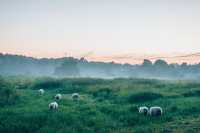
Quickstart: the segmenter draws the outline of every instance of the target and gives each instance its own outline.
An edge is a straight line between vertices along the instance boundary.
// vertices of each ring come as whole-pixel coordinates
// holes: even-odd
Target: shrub
[[[193,91],[189,91],[182,94],[184,97],[189,97],[196,96],[200,96],[200,90],[197,90]]]
[[[76,79],[68,79],[68,81],[70,81],[72,85],[77,85],[77,84],[81,86],[87,86],[91,85],[104,84],[108,82],[109,81],[105,81],[101,79],[87,78],[80,78]],[[64,80],[66,80],[65,78]]]
[[[15,91],[17,90],[12,89],[10,84],[5,81],[1,79],[0,80],[0,105],[2,106],[15,104],[16,102],[19,98],[19,96],[17,92]]]
[[[95,90],[92,94],[95,98],[102,99],[110,99],[114,98],[114,94],[112,89],[108,88],[104,88],[100,89],[96,91]]]
[[[49,78],[48,79],[38,80],[33,84],[32,88],[35,89],[41,89],[39,88],[49,89],[62,88],[64,86],[63,82],[60,81],[62,80],[58,80]]]
[[[142,93],[132,94],[128,97],[128,102],[132,103],[137,102],[143,102],[155,100],[160,98],[163,97],[161,94],[150,92],[140,92]]]

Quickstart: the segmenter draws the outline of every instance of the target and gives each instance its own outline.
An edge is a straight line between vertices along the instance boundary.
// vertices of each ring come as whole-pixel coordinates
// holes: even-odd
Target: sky
[[[40,58],[43,57],[55,57],[71,56],[78,57],[85,56],[88,60],[105,61],[113,61],[123,63],[141,63],[143,58],[157,57],[166,57],[184,55],[200,52],[200,0],[0,0],[0,52],[5,53],[17,54],[31,56]],[[189,62],[191,63],[200,62],[200,58],[191,56],[187,58],[167,58],[167,62]]]

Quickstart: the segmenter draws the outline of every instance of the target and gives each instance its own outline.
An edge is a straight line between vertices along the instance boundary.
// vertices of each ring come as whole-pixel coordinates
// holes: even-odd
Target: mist
[[[130,64],[121,64],[113,62],[106,63],[104,62],[100,62],[88,61],[83,58],[79,59],[71,57],[55,58],[44,58],[38,59],[36,58],[17,55],[5,54],[0,54],[0,75],[8,76],[9,75],[15,75],[36,76],[40,76],[59,77],[57,78],[63,77],[68,77],[72,78],[77,77],[105,78],[140,78],[163,79],[196,79],[200,78],[200,64],[189,64],[185,63],[179,64],[169,64],[165,61],[160,59],[156,60],[154,63],[149,60],[145,59],[143,63],[139,65],[137,64],[134,65]]]

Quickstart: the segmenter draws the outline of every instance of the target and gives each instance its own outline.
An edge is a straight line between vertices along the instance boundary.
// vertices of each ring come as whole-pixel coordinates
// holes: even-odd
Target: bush
[[[128,97],[128,102],[132,103],[137,102],[143,102],[155,100],[164,97],[160,94],[151,92],[140,92],[142,93],[132,94]]]
[[[109,88],[104,88],[100,89],[96,91],[95,90],[92,94],[95,98],[102,99],[110,99],[114,98],[113,90],[112,90]]]
[[[77,84],[81,86],[87,86],[91,85],[104,84],[108,82],[109,81],[105,81],[101,79],[87,78],[80,78],[76,79],[67,79],[69,81],[70,81],[72,85],[77,85]],[[65,80],[67,80],[65,79],[63,79]]]
[[[197,90],[193,91],[189,91],[182,94],[184,97],[189,97],[196,96],[200,96],[200,90]]]
[[[34,89],[38,89],[42,88],[47,89],[51,89],[62,88],[64,85],[62,81],[60,80],[53,79],[49,78],[45,79],[42,80],[40,79],[35,82],[32,87]]]
[[[17,94],[16,90],[12,89],[10,84],[5,81],[1,79],[0,80],[0,105],[2,106],[15,104],[18,99],[19,99],[19,95]]]

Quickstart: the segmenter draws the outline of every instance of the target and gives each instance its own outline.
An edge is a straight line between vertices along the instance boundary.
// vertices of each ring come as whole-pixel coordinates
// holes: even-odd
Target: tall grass
[[[0,77],[0,133],[23,133],[27,132],[46,133],[63,133],[67,132],[74,133],[95,133],[110,133],[114,132],[127,133],[134,133],[174,132],[184,132],[184,130],[193,133],[200,131],[198,129],[200,117],[200,106],[199,97],[200,85],[197,81],[193,82],[181,81],[164,81],[140,79],[115,79],[111,80],[93,79],[65,79],[43,78],[34,78],[12,77]],[[164,112],[163,116],[159,117],[143,116],[138,113],[138,106],[161,106]],[[57,101],[59,105],[59,110],[48,110],[48,104],[56,99],[53,98],[56,93],[62,93],[63,97],[61,100]],[[79,101],[73,101],[70,95],[74,92],[78,92],[81,97]],[[43,96],[38,95],[38,89],[42,88],[46,91]],[[185,122],[189,126],[184,126]]]
[[[16,103],[17,101],[18,99],[19,101],[19,95],[16,90],[14,90],[10,84],[4,80],[5,79],[0,78],[0,106],[12,105]]]

